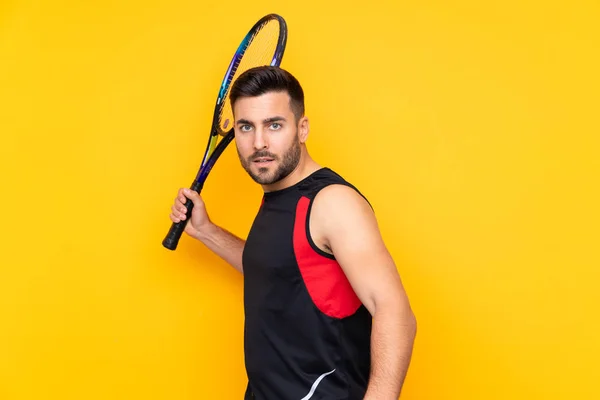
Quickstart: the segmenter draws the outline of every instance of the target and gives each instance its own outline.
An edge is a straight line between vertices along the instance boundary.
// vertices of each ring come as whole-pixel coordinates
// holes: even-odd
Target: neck
[[[302,152],[299,163],[293,171],[286,177],[279,181],[269,185],[262,185],[263,190],[266,192],[281,190],[294,185],[316,171],[322,168],[319,164],[312,159],[305,149]]]

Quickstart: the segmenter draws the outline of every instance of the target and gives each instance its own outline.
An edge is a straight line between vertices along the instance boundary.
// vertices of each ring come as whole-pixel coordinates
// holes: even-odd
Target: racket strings
[[[279,39],[281,28],[279,21],[274,19],[264,22],[248,40],[244,50],[240,51],[243,55],[234,62],[230,79],[232,83],[245,71],[254,67],[265,65],[271,65],[279,43]],[[228,132],[233,126],[233,114],[229,100],[229,88],[223,100],[223,106],[219,118],[219,128],[222,135]]]

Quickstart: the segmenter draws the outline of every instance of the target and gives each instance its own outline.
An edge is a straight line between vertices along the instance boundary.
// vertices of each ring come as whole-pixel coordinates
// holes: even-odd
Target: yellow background
[[[600,399],[599,190],[599,6],[597,2],[372,1],[359,3],[316,1],[288,2],[110,1],[3,1],[0,6],[0,133],[2,236],[0,242],[0,400],[45,399],[240,399],[245,386],[242,339],[242,277],[201,246],[184,237],[177,252],[166,251],[160,244],[170,224],[168,212],[177,188],[190,185],[203,152],[217,89],[233,52],[249,27],[265,13],[279,12],[289,23],[290,35],[282,66],[295,73],[304,85],[312,131],[309,143],[313,156],[357,185],[372,201],[418,317],[419,335],[402,399],[572,399]],[[204,194],[213,220],[242,236],[246,234],[260,200],[260,190],[242,170],[231,146],[210,175]],[[232,196],[234,186],[239,186],[243,196]]]

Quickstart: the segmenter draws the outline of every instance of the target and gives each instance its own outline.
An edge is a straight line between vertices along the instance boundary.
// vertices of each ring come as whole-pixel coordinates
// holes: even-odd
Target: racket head
[[[281,62],[287,41],[287,26],[285,20],[277,14],[268,14],[255,23],[240,44],[233,58],[223,79],[217,98],[213,122],[219,135],[224,136],[233,128],[233,112],[229,99],[230,88],[233,83],[243,72],[255,67],[268,65],[279,66]]]
[[[219,139],[233,133],[233,112],[229,99],[230,88],[237,77],[249,69],[260,66],[280,66],[283,57],[287,42],[288,31],[286,21],[279,14],[268,14],[258,20],[243,38],[230,62],[219,89],[214,111],[211,132],[201,166],[197,176],[196,181],[200,179],[206,166],[216,150]]]
[[[209,163],[210,157],[214,154],[219,138],[233,132],[233,112],[229,99],[230,88],[237,77],[247,70],[255,67],[267,65],[280,66],[287,42],[288,29],[285,19],[277,14],[268,14],[256,22],[243,38],[230,62],[219,89],[214,110],[211,132],[201,166],[196,180],[201,178],[203,168]]]

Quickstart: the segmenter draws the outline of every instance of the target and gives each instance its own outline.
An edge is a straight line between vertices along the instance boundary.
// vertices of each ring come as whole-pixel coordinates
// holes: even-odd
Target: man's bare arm
[[[242,257],[245,241],[223,228],[212,223],[205,227],[194,236],[216,254],[243,274]]]
[[[416,331],[416,321],[394,262],[383,241],[373,211],[365,200],[353,189],[340,185],[332,185],[322,190],[317,196],[313,205],[310,228],[319,233],[340,264],[359,298],[374,318],[371,339],[372,361],[369,383],[365,399],[387,400],[398,399],[409,367]]]
[[[205,244],[208,248],[243,274],[242,257],[245,241],[225,229],[220,227],[213,223],[208,215],[205,205],[201,197],[198,193],[187,188],[181,188],[174,202],[170,216],[171,221],[176,223],[186,220],[186,209],[184,205],[188,198],[194,203],[191,218],[185,226],[185,233]]]

